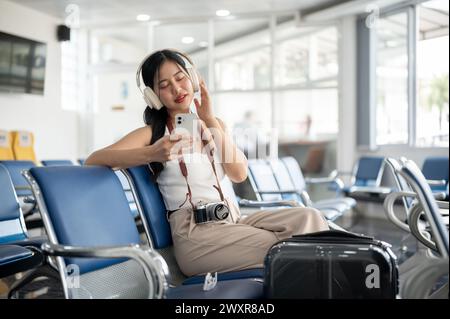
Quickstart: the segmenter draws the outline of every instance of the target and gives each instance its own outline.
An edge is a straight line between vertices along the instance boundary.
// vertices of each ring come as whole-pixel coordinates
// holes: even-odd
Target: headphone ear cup
[[[192,82],[194,93],[200,91],[200,88],[198,76],[196,70],[193,68],[189,68],[188,71],[190,77],[192,81]]]
[[[163,105],[159,98],[154,92],[151,88],[147,87],[146,86],[143,92],[143,96],[145,101],[150,108],[154,108],[158,110],[162,108]]]

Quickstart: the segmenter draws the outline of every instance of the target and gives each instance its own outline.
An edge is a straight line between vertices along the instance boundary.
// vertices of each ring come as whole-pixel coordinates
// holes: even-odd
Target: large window
[[[270,85],[271,73],[270,75],[271,56],[269,31],[269,20],[266,18],[256,18],[252,19],[244,19],[225,21],[217,21],[214,23],[215,47],[214,71],[215,75],[215,91],[227,91],[234,90],[238,91],[247,90],[270,90]]]
[[[290,86],[294,85],[301,86],[332,86],[337,87],[338,64],[337,62],[338,42],[337,30],[335,27],[319,28],[301,28],[293,27],[298,30],[296,36],[280,41],[278,46],[277,55],[275,80],[276,86]]]
[[[253,19],[234,21],[220,21],[215,24],[214,72],[215,76],[214,104],[219,116],[225,120],[230,128],[253,127],[259,131],[258,138],[275,138],[269,134],[275,134],[281,145],[309,145],[317,141],[332,141],[336,139],[338,128],[338,28],[334,26],[299,26],[291,19],[279,18],[275,26],[274,39],[270,38],[270,24],[268,19]],[[229,30],[244,26],[253,31],[233,40],[227,35]],[[238,130],[235,136],[239,145],[240,134]],[[273,47],[270,41],[274,41]]]
[[[376,73],[375,89],[376,113],[376,145],[397,144],[424,147],[448,147],[449,135],[449,115],[448,92],[449,66],[448,62],[449,52],[449,35],[448,1],[444,0],[424,1],[419,5],[383,15],[374,31],[376,35],[376,44],[372,49],[375,55]]]
[[[217,61],[215,65],[216,85],[216,90],[241,90],[264,89],[270,89],[270,47],[267,46],[260,49],[233,56]]]
[[[80,84],[78,79],[79,77],[79,52],[82,52],[79,48],[79,32],[72,29],[71,32],[71,40],[69,41],[62,42],[61,47],[61,105],[62,109],[67,110],[76,111],[80,105],[79,96]]]
[[[422,4],[418,7],[419,26],[419,30],[417,46],[417,86],[418,92],[416,122],[417,131],[416,138],[416,142],[418,146],[448,146],[449,140],[449,62],[448,64],[449,52],[448,15],[449,9],[449,5],[448,1],[430,1]]]
[[[284,90],[276,93],[275,97],[277,104],[281,106],[278,112],[278,123],[280,139],[284,142],[314,141],[321,140],[335,140],[338,129],[338,91],[335,87],[328,89],[289,90]]]
[[[408,141],[408,116],[404,116],[408,114],[408,50],[407,43],[408,17],[406,11],[380,19],[377,31],[377,46],[376,85],[377,89],[376,102],[376,126],[377,137],[376,141],[378,145],[387,144],[406,144]]]
[[[337,87],[338,65],[338,31],[336,27],[298,27],[294,25],[289,28],[282,28],[277,34],[278,39],[275,66],[275,85],[278,90],[275,95],[277,125],[281,142],[289,142],[327,140],[335,140],[338,130],[338,91]]]

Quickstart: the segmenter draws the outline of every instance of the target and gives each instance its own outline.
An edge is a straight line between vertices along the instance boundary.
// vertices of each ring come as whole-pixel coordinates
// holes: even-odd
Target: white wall
[[[93,136],[92,151],[106,146],[116,141],[129,132],[145,125],[143,121],[143,112],[146,106],[141,93],[136,86],[135,73],[131,72],[119,72],[99,74],[94,77],[96,95],[95,102],[95,113],[93,123]],[[124,85],[128,86],[128,96],[124,98],[123,93]],[[124,110],[114,110],[113,107],[122,106]]]
[[[141,93],[137,87],[135,77],[137,68],[142,59],[148,54],[148,52],[126,42],[107,38],[99,38],[98,41],[101,46],[108,48],[108,55],[99,58],[99,60],[107,63],[96,65],[93,74],[94,90],[95,94],[93,104],[92,134],[91,149],[88,153],[113,143],[131,131],[136,129],[145,125],[143,121],[143,112],[146,106]],[[119,106],[124,108],[121,110],[114,110],[113,108]],[[128,94],[123,94],[124,86],[126,86]],[[119,64],[111,63],[111,61],[123,63],[123,65]]]
[[[44,95],[16,94],[0,93],[0,128],[8,130],[27,130],[33,132],[35,136],[35,151],[38,159],[63,158],[75,159],[77,155],[77,117],[75,112],[62,111],[60,106],[61,96],[60,80],[61,76],[61,47],[56,38],[56,26],[62,22],[57,19],[28,8],[6,1],[0,1],[0,31],[47,43],[47,55],[45,77],[45,86]]]

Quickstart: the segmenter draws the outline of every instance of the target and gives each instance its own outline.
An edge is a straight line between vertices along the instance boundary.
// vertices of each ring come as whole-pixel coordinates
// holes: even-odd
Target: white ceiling
[[[136,15],[141,14],[147,14],[151,16],[151,21],[160,21],[161,25],[156,26],[154,43],[155,47],[175,47],[187,52],[198,49],[200,41],[208,41],[208,31],[207,22],[208,18],[217,18],[214,13],[219,9],[226,9],[230,11],[231,15],[240,19],[228,19],[216,20],[214,34],[216,43],[268,25],[268,16],[272,13],[284,13],[293,15],[300,10],[312,10],[316,8],[344,2],[336,0],[163,0],[7,0],[61,19],[65,21],[70,13],[68,5],[75,4],[79,12],[80,27],[89,27],[97,35],[110,37],[131,43],[138,47],[145,49],[147,44],[148,34],[147,29],[148,23],[136,21]],[[180,39],[184,36],[192,36],[196,41],[192,44],[182,44]]]
[[[152,20],[164,20],[176,18],[185,18],[189,19],[196,18],[214,17],[217,9],[226,9],[232,12],[230,14],[240,15],[277,12],[282,11],[289,11],[294,12],[298,10],[310,9],[314,7],[325,5],[329,3],[338,3],[344,1],[328,0],[163,0],[46,0],[8,0],[63,19],[67,16],[65,9],[70,4],[76,4],[79,8],[81,25],[95,25],[116,23],[135,22],[135,17],[139,14],[149,14]]]

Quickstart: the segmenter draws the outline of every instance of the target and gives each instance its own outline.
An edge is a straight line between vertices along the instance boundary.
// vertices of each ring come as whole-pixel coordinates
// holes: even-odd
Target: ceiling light
[[[204,41],[200,41],[198,44],[199,47],[207,47],[208,46],[208,42]]]
[[[229,15],[230,15],[230,11],[225,9],[221,9],[216,11],[216,15],[220,17],[225,17]]]
[[[190,44],[194,42],[194,38],[189,36],[186,36],[182,38],[181,41],[182,43],[186,44]]]
[[[140,14],[136,16],[136,20],[139,21],[148,21],[150,20],[150,16],[146,14]]]

